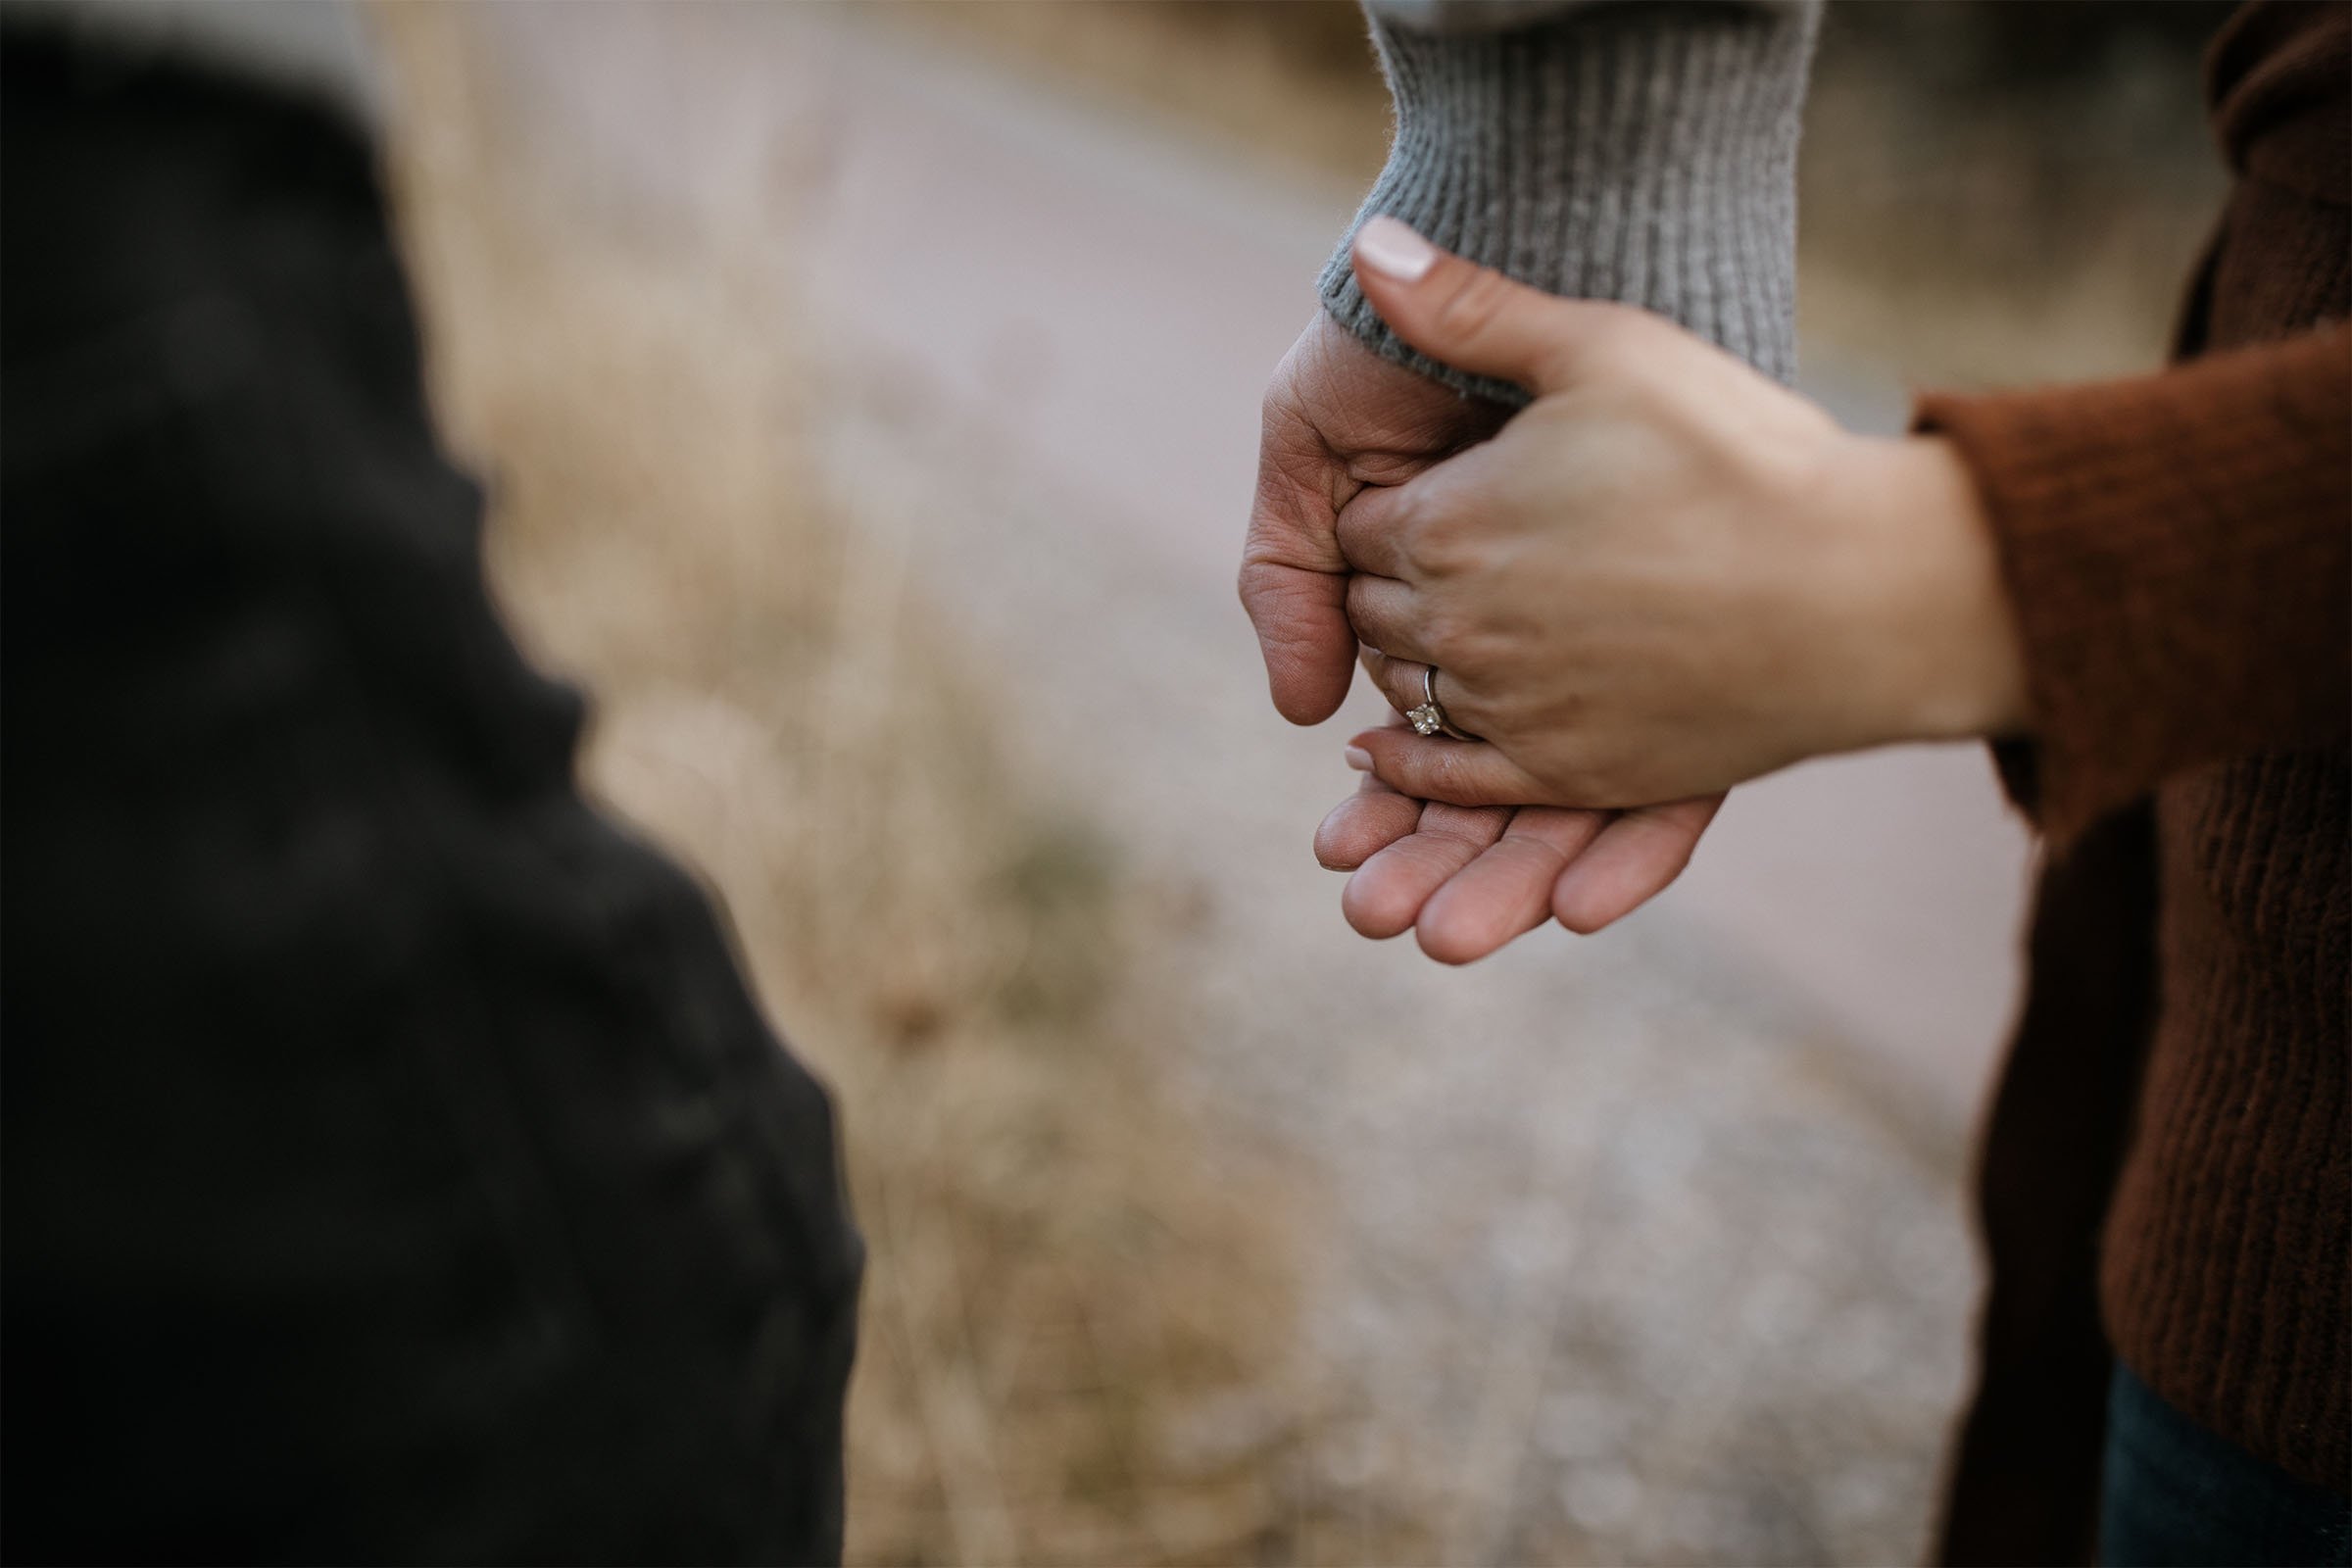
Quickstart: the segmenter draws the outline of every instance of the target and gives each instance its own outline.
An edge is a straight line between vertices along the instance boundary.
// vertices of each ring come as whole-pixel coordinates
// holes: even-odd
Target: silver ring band
[[[1404,715],[1417,734],[1426,738],[1440,735],[1465,741],[1476,739],[1453,724],[1437,697],[1435,684],[1438,670],[1434,664],[1424,664],[1423,669],[1423,703],[1405,711]]]

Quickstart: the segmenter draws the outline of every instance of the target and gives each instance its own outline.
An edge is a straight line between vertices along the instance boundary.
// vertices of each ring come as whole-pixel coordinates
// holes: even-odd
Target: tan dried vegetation
[[[863,1563],[1233,1561],[1383,1554],[1358,1529],[1320,1516],[1301,1470],[1312,1398],[1291,1383],[1299,1203],[1288,1171],[1190,1110],[1165,1074],[1187,1017],[1135,956],[1153,939],[1153,903],[1081,815],[1014,773],[989,729],[999,688],[926,615],[905,537],[830,498],[795,439],[812,396],[782,345],[795,306],[768,245],[791,220],[790,159],[765,209],[680,247],[574,203],[464,8],[392,7],[375,18],[404,106],[389,172],[428,326],[433,391],[451,440],[490,483],[492,578],[526,647],[591,690],[598,716],[584,768],[591,787],[716,885],[762,1002],[836,1089],[869,1268],[850,1424],[850,1558]]]

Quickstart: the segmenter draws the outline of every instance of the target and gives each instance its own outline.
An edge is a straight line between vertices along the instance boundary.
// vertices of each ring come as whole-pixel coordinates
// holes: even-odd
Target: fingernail
[[[1360,227],[1353,246],[1356,258],[1379,272],[1404,283],[1416,282],[1431,269],[1438,257],[1437,249],[1403,221],[1384,215],[1371,218]]]
[[[1369,772],[1373,769],[1374,760],[1372,756],[1366,749],[1351,745],[1344,749],[1345,760],[1350,768],[1360,772]]]

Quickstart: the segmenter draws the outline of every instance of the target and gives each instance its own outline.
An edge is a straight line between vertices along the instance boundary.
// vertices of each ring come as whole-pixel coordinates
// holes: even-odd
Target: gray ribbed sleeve
[[[1373,34],[1395,101],[1396,132],[1389,162],[1355,219],[1388,213],[1440,244],[1553,294],[1633,302],[1670,317],[1786,381],[1793,374],[1795,163],[1799,119],[1819,4],[1602,4],[1545,14],[1532,24],[1503,30],[1423,32],[1373,10]],[[1387,356],[1473,393],[1515,404],[1526,401],[1519,389],[1454,372],[1406,348],[1381,323],[1354,285],[1345,239],[1321,277],[1321,297],[1333,316]]]

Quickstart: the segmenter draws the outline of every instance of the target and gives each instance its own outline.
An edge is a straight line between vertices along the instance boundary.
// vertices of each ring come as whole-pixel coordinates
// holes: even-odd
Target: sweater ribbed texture
[[[2352,329],[2338,328],[2277,345],[2208,358],[2165,373],[2101,384],[1972,398],[1924,398],[1920,423],[1955,438],[1988,505],[2026,651],[2036,736],[2031,748],[2003,748],[2013,792],[2031,799],[2041,829],[2058,843],[2175,774],[2260,749],[2341,741],[2352,703],[2352,676],[2341,654],[2352,640],[2345,586],[2352,576]]]
[[[2213,123],[2238,182],[2188,298],[2176,369],[2107,385],[1924,401],[1921,422],[1955,439],[1984,499],[2017,615],[2035,713],[2033,738],[1999,748],[2004,780],[2049,835],[2054,858],[2037,905],[2033,984],[2007,1075],[2036,1093],[2001,1094],[1987,1148],[1983,1190],[1993,1267],[1983,1384],[1967,1431],[1942,1548],[1947,1561],[2064,1561],[2080,1550],[2096,1493],[2095,1445],[2046,1443],[2052,1429],[2095,1425],[2109,1348],[2177,1410],[2305,1481],[2352,1494],[2352,7],[2258,1],[2235,14],[2207,56]],[[2085,1200],[2105,1207],[2095,1280],[2105,1346],[2034,1337],[2021,1307],[2053,1321],[2074,1312],[2049,1287],[2090,1289],[2043,1216],[2077,1214]],[[2079,1499],[2019,1528],[2017,1451],[2092,1456],[2039,1482]],[[2132,1100],[2091,1101],[2115,1076],[2097,1036],[2104,1019],[2147,1020]],[[2040,1104],[2076,1103],[2073,1126],[2051,1125]]]
[[[2160,919],[2164,1000],[2139,1101],[2139,1134],[2125,1162],[2107,1227],[2101,1284],[2102,1313],[2117,1353],[2131,1366],[2153,1368],[2167,1399],[2185,1413],[2312,1483],[2352,1494],[2352,1091],[2348,1093],[2347,979],[2352,976],[2352,911],[2345,908],[2352,770],[2339,750],[2253,757],[2165,790],[2158,800],[2159,855],[2168,881]]]
[[[1785,381],[1794,374],[1795,152],[1818,7],[1653,4],[1579,7],[1518,29],[1485,33],[1427,34],[1375,16],[1373,34],[1395,100],[1396,129],[1390,159],[1355,219],[1384,214],[1400,219],[1440,245],[1552,294],[1634,303],[1669,317]],[[1344,241],[1321,275],[1321,298],[1334,317],[1385,355],[1467,392],[1515,405],[1527,401],[1521,389],[1435,365],[1392,335],[1357,290]]]
[[[1922,422],[1956,439],[1984,495],[2003,554],[2036,714],[2034,742],[2004,749],[2004,774],[2059,851],[2107,813],[2156,792],[2159,998],[2135,1121],[2104,1233],[2100,1313],[2115,1351],[2175,1407],[2306,1480],[2346,1490],[2352,1466],[2352,1102],[2347,1097],[2346,990],[2352,956],[2346,838],[2352,808],[2345,744],[2352,681],[2352,327],[2337,326],[2127,382],[1991,397],[1926,399]]]

